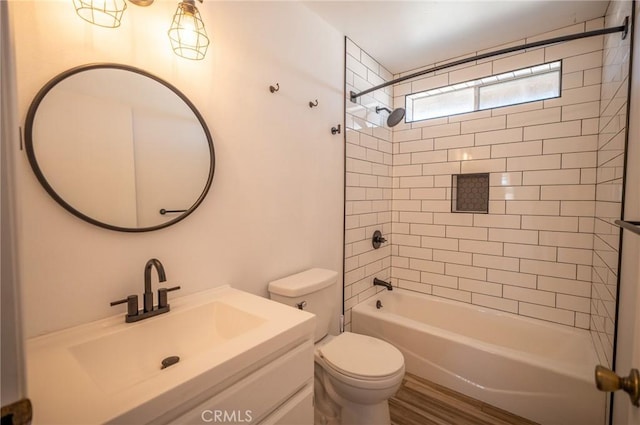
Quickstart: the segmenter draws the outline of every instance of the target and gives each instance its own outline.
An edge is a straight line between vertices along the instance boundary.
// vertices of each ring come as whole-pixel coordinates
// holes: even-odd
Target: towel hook
[[[317,107],[319,103],[317,99],[316,98],[315,103],[311,101],[309,102],[309,106],[310,108]]]
[[[271,93],[275,93],[275,92],[279,91],[280,87],[279,88],[279,83],[276,83],[276,84],[275,88],[272,84],[269,88],[269,89]]]
[[[338,124],[337,127],[332,127],[331,130],[332,135],[340,134],[341,132],[341,124]]]

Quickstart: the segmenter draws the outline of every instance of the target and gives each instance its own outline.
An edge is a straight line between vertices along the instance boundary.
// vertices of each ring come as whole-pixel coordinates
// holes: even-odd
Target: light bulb
[[[203,22],[193,0],[183,0],[179,4],[173,19],[172,24],[168,32],[172,47],[175,53],[180,56],[188,59],[199,60],[204,58],[209,44],[209,39],[206,33]]]
[[[77,15],[86,21],[99,26],[110,28],[115,28],[120,26],[122,17],[127,5],[125,0],[73,0]]]

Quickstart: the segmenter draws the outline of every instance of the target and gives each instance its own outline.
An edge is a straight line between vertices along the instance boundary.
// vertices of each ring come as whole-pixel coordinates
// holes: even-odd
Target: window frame
[[[559,63],[559,67],[547,70],[539,73],[526,75],[505,80],[478,84],[468,88],[473,88],[474,92],[474,109],[472,110],[453,114],[449,114],[419,119],[408,120],[409,114],[405,114],[404,124],[408,124],[447,117],[460,115],[501,108],[554,99],[562,97],[563,63],[563,59],[559,59],[523,68],[514,69],[497,74],[493,74],[445,86],[436,87],[425,90],[419,92],[406,94],[404,103],[405,109],[410,110],[407,106],[407,101],[409,97],[421,93],[467,83],[473,81],[518,71],[556,63]],[[505,105],[480,109],[480,88],[497,85],[507,81],[513,81],[522,80],[530,77],[542,75],[555,72],[559,73],[558,95],[542,99],[524,101]]]

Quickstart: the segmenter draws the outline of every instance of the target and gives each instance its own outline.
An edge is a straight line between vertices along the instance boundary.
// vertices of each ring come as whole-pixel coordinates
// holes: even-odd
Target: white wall
[[[12,36],[9,30],[9,16],[6,2],[0,2],[0,155],[0,179],[2,189],[0,193],[0,248],[1,252],[0,295],[1,306],[0,353],[1,403],[3,407],[26,397],[23,359],[22,326],[18,319],[20,315],[18,276],[15,251],[16,241],[14,225],[16,217],[12,207],[15,196],[11,159],[14,147],[10,141],[19,140],[16,108],[15,71],[13,64]]]
[[[195,213],[173,227],[149,233],[132,234],[109,231],[83,222],[62,209],[40,187],[22,150],[14,157],[17,185],[18,236],[25,330],[28,337],[123,312],[123,307],[109,308],[109,302],[142,291],[143,266],[148,259],[156,256],[164,263],[170,285],[182,284],[181,295],[225,284],[265,296],[267,281],[317,265],[342,272],[343,172],[343,135],[331,136],[330,129],[343,121],[343,36],[303,6],[292,2],[206,2],[199,6],[212,42],[204,61],[189,61],[173,55],[166,33],[176,2],[158,1],[146,9],[129,4],[120,29],[105,29],[89,24],[76,16],[70,1],[10,1],[10,10],[15,27],[18,85],[18,106],[22,122],[30,102],[40,87],[57,74],[76,65],[97,62],[116,62],[140,67],[170,82],[190,98],[205,118],[214,139],[217,167],[209,195]],[[268,86],[279,82],[281,91],[271,95]],[[307,102],[318,99],[319,107],[310,109]]]

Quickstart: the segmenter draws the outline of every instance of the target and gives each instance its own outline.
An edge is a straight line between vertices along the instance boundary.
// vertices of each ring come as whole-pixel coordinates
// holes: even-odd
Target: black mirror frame
[[[25,149],[31,167],[40,183],[46,191],[58,204],[77,217],[92,224],[109,230],[127,232],[147,232],[166,228],[182,220],[191,214],[202,202],[206,196],[211,186],[215,169],[215,155],[212,137],[204,119],[195,106],[186,96],[171,84],[156,76],[138,68],[126,65],[113,63],[99,63],[78,66],[63,72],[52,79],[41,88],[34,98],[28,110],[25,122]],[[137,228],[120,227],[99,221],[80,212],[70,205],[59,195],[55,191],[46,179],[36,160],[33,144],[33,126],[36,113],[39,105],[50,90],[63,80],[75,74],[92,69],[118,69],[133,72],[152,79],[166,87],[178,96],[193,112],[202,127],[208,142],[210,157],[210,165],[208,177],[203,191],[194,204],[186,211],[174,219],[156,226]]]

